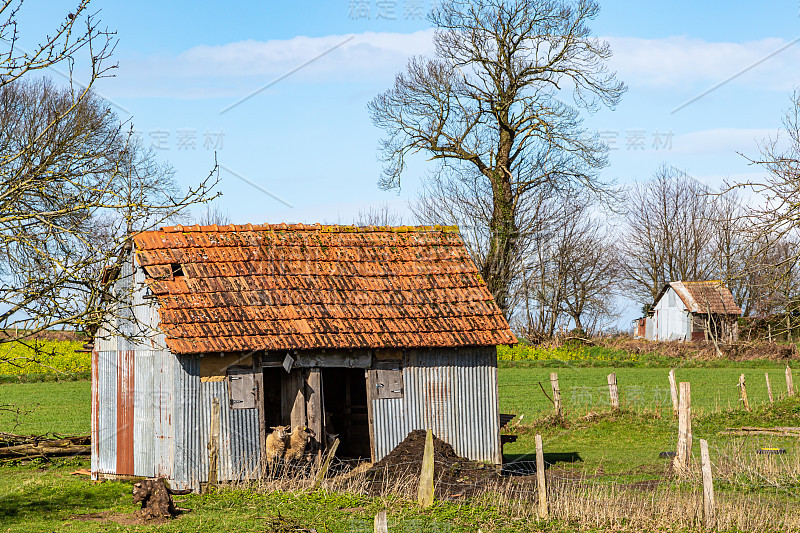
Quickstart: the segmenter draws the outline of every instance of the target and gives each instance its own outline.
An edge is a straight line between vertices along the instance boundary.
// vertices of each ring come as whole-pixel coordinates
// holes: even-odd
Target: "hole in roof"
[[[173,277],[184,276],[184,274],[182,266],[180,263],[172,263],[171,266],[172,275]]]

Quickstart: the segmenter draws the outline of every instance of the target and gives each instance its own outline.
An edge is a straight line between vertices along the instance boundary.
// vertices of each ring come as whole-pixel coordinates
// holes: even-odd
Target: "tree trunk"
[[[141,513],[142,517],[148,520],[160,518],[174,518],[178,513],[171,496],[173,494],[188,494],[191,490],[175,491],[168,488],[164,478],[150,479],[135,483],[133,487],[133,503],[142,503]]]
[[[518,232],[516,225],[511,186],[508,178],[500,175],[503,171],[496,171],[493,180],[493,210],[491,222],[490,246],[482,270],[482,274],[489,290],[507,319],[510,305],[509,292],[513,272],[512,267],[515,257]]]

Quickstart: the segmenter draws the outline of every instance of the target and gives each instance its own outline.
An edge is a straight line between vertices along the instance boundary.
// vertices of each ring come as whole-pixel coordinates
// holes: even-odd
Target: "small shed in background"
[[[742,313],[729,289],[720,281],[679,281],[666,284],[655,300],[650,313],[645,318],[644,328],[639,321],[637,332],[642,330],[646,339],[658,341],[700,341],[713,339],[724,344],[738,341],[738,318]]]
[[[96,336],[92,358],[92,477],[135,476],[165,476],[177,487],[198,489],[208,479],[210,430],[214,413],[219,412],[219,480],[253,479],[262,475],[261,453],[270,426],[309,425],[324,448],[326,432],[339,434],[341,455],[380,460],[413,430],[430,428],[460,455],[478,461],[501,463],[496,345],[517,343],[454,227],[361,227],[282,224],[172,227],[135,236],[135,247],[118,270],[114,290],[124,305],[108,310],[106,323]]]

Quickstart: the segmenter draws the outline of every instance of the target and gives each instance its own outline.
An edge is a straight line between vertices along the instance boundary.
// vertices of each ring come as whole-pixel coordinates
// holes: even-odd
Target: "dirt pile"
[[[480,491],[486,484],[499,480],[500,476],[496,467],[458,456],[451,445],[434,435],[434,475],[436,496],[440,498],[468,496]],[[417,489],[414,483],[420,477],[426,437],[426,430],[414,430],[386,456],[370,468],[367,472],[367,478],[371,481],[373,492],[378,493],[404,482],[409,484],[409,489]]]

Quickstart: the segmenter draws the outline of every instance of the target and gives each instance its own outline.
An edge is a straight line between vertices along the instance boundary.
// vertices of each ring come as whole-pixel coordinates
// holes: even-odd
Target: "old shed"
[[[738,341],[738,318],[742,312],[729,289],[721,281],[679,281],[666,284],[657,297],[648,316],[638,322],[638,329],[648,340],[665,341],[693,341],[714,340],[725,343]]]
[[[326,433],[339,434],[341,455],[380,460],[412,430],[430,428],[468,459],[501,463],[496,346],[517,342],[468,254],[456,227],[362,227],[283,224],[173,227],[136,235],[135,245],[118,270],[114,287],[119,303],[108,308],[106,323],[96,336],[92,358],[92,476],[166,476],[175,486],[197,488],[209,479],[209,444],[214,436],[218,445],[218,480],[250,479],[261,475],[264,440],[273,425],[309,425],[324,448]]]

